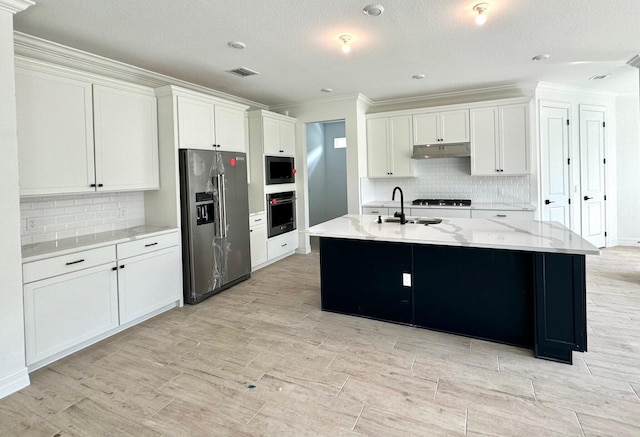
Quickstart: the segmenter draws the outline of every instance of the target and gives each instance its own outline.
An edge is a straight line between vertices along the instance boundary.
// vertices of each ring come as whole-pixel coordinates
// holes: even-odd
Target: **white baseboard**
[[[631,246],[640,247],[640,238],[618,238],[616,242],[615,246]],[[611,245],[614,246],[614,244]]]
[[[0,381],[0,399],[1,399],[30,385],[30,381],[27,367],[25,367],[14,373],[4,377]]]

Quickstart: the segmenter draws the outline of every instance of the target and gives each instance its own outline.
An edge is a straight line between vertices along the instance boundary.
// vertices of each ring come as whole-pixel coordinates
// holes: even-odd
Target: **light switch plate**
[[[402,278],[403,286],[407,287],[411,287],[411,274],[409,273],[403,273]]]

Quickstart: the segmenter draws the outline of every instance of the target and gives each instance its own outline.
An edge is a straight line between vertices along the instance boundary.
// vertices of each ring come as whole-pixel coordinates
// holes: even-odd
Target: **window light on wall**
[[[342,148],[346,148],[346,137],[342,137],[340,138],[334,138],[334,147],[335,149]]]

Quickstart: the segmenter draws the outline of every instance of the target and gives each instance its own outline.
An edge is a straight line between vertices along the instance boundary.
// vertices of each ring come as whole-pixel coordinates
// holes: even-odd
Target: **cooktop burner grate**
[[[433,206],[471,206],[471,199],[417,199],[412,201],[412,205]]]

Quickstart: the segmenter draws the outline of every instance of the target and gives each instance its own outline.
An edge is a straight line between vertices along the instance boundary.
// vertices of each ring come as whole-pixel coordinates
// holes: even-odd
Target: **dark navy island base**
[[[320,237],[321,295],[323,310],[399,323],[532,349],[535,357],[572,364],[572,351],[587,351],[585,267],[585,255],[389,242]]]

